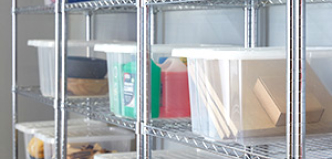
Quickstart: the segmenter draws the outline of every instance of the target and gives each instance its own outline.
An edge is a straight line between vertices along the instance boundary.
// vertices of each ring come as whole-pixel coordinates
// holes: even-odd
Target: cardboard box
[[[287,110],[286,105],[286,82],[284,76],[270,76],[266,77],[260,77],[258,78],[254,88],[254,92],[262,106],[269,116],[272,122],[277,126],[282,126],[286,125],[286,114]],[[306,89],[306,123],[314,123],[319,122],[322,116],[324,109],[316,97],[310,89]]]

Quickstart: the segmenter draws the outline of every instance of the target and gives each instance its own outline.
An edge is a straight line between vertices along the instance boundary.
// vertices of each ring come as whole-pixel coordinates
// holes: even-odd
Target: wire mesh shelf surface
[[[190,3],[198,5],[208,5],[213,6],[211,5],[218,6],[227,6],[227,7],[231,6],[244,7],[252,5],[253,4],[248,4],[246,0],[148,0],[147,4],[153,5],[154,4],[162,4],[181,3]],[[286,4],[287,0],[256,0],[254,4],[256,7],[265,6],[275,5]],[[331,3],[332,1],[332,0],[306,0],[307,3]]]
[[[65,101],[66,110],[75,113],[88,117],[92,119],[101,121],[123,127],[128,129],[135,130],[136,122],[136,120],[127,118],[118,117],[111,113],[109,109],[109,102],[108,97],[103,96],[99,97],[100,96],[96,97],[70,97]],[[18,87],[15,91],[19,94],[33,99],[47,105],[53,106],[53,98],[49,97],[45,97],[42,95],[38,86],[31,86],[27,87]]]
[[[99,12],[103,13],[106,12],[106,13],[111,12],[131,12],[135,10],[136,10],[135,3],[137,2],[134,0],[101,0],[97,1],[91,1],[75,3],[69,3],[65,5],[65,11],[68,12],[78,13],[83,12],[95,12],[99,13]],[[52,6],[33,6],[17,8],[15,12],[19,14],[40,13],[54,13],[55,6],[51,5]]]
[[[146,133],[152,136],[167,139],[188,145],[193,147],[202,149],[227,156],[231,158],[261,159],[270,158],[286,158],[286,139],[283,137],[275,138],[271,143],[252,146],[248,146],[233,142],[225,142],[212,140],[191,132],[191,122],[190,118],[181,118],[179,119],[154,119],[146,128]],[[72,112],[88,117],[92,119],[101,121],[123,127],[131,130],[135,130],[136,120],[127,118],[119,117],[110,112],[108,97],[90,97],[80,98],[75,97],[66,99],[66,110]],[[307,135],[306,142],[306,152],[307,158],[332,158],[332,134],[324,134],[322,135]],[[49,97],[45,97],[41,94],[38,86],[32,86],[28,87],[18,87],[16,90],[17,93],[36,100],[47,105],[53,106],[53,98]]]
[[[149,0],[145,3],[148,5],[162,5],[162,7],[158,7],[158,9],[163,11],[174,10],[196,10],[217,9],[223,7],[245,7],[250,5],[246,3],[246,0]],[[100,0],[96,1],[91,1],[75,3],[70,3],[66,4],[65,9],[68,12],[78,13],[85,12],[103,13],[126,12],[132,12],[136,11],[136,0]],[[54,6],[31,6],[29,7],[25,7],[18,8],[14,11],[19,14],[40,13],[54,13]],[[260,0],[255,2],[255,7],[286,4],[287,0]],[[308,3],[331,3],[332,0],[307,0]]]
[[[191,126],[190,119],[188,118],[186,119],[154,120],[151,124],[146,127],[147,134],[157,137],[168,139],[194,147],[210,151],[211,152],[220,153],[233,158],[259,159],[272,158],[281,159],[286,158],[286,137],[263,138],[260,140],[271,140],[267,143],[252,146],[248,146],[244,145],[234,142],[227,141],[225,142],[212,140],[199,135],[195,134],[191,131]],[[332,158],[332,134],[324,134],[322,135],[307,135],[306,142],[306,154],[307,158],[326,158],[324,159]]]

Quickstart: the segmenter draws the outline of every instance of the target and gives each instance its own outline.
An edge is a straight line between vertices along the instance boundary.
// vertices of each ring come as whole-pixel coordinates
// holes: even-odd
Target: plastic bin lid
[[[179,150],[162,150],[152,151],[152,158],[155,159],[186,159],[190,158],[207,159],[220,159],[224,158],[224,157],[209,153],[197,149],[191,148],[187,148],[189,149]],[[136,152],[126,152],[128,153],[101,154],[96,155],[95,154],[94,159],[136,159]]]
[[[108,43],[110,44],[96,44],[94,48],[94,51],[96,51],[108,53],[123,53],[136,54],[137,48],[137,47],[136,43],[117,43],[119,44],[112,43],[114,44]],[[152,53],[158,54],[162,54],[166,53],[171,54],[171,53],[174,48],[184,48],[182,47],[188,48],[195,47],[193,48],[200,47],[207,47],[211,48],[215,47],[219,47],[223,46],[225,47],[228,45],[214,45],[196,44],[154,44],[156,45],[152,45]]]
[[[122,128],[114,127],[97,127],[89,126],[91,127],[84,126],[80,126],[82,127],[72,127],[68,129],[67,136],[68,143],[94,142],[106,141],[131,140],[135,138],[135,137],[133,132],[126,130]],[[44,129],[37,132],[36,132],[35,136],[44,142],[54,144],[54,128],[50,128],[48,129]]]
[[[14,127],[20,131],[27,134],[32,134],[41,129],[49,128],[53,128],[54,126],[54,121],[40,121],[36,122],[29,122],[19,123]],[[68,127],[74,126],[85,125],[93,125],[106,126],[106,124],[98,121],[82,119],[69,119],[68,122]]]
[[[258,60],[279,59],[286,59],[286,49],[282,47],[262,47],[252,48],[230,47],[214,47],[210,48],[206,47],[197,47],[195,48],[175,48],[172,52],[172,56],[179,57],[184,57],[200,59],[216,59],[239,60]],[[314,58],[327,57],[327,56],[332,57],[332,47],[310,47],[306,49],[308,57]]]
[[[100,43],[107,43],[104,41],[93,41],[75,40],[69,40],[68,42],[68,46],[71,47],[93,47],[95,44]],[[28,46],[41,47],[51,47],[53,48],[55,43],[54,40],[43,40],[31,39],[33,40],[28,40]],[[110,43],[135,43],[133,42],[117,41],[113,41]]]

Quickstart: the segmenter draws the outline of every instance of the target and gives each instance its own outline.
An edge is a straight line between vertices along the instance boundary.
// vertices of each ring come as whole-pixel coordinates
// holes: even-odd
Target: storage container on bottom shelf
[[[135,137],[133,132],[126,130],[122,128],[114,127],[73,127],[68,129],[67,136],[67,159],[86,158],[92,158],[95,154],[111,152],[126,152],[131,150],[131,145]],[[45,130],[38,131],[35,136],[35,137],[40,140],[36,142],[43,144],[44,159],[53,159],[55,154],[55,150],[54,129],[43,129]]]
[[[183,56],[188,58],[188,75],[189,81],[192,127],[193,132],[209,138],[226,141],[234,141],[248,145],[260,144],[270,142],[266,139],[259,139],[263,137],[285,136],[286,131],[286,54],[284,48],[255,48],[251,49],[237,48],[213,48],[209,49],[205,48],[187,49],[173,49],[172,56]],[[331,95],[311,67],[310,62],[329,58],[332,59],[332,48],[311,48],[307,50],[307,57],[306,74],[306,110],[307,134],[332,132],[332,118],[330,114],[332,113],[332,100]]]
[[[108,93],[108,81],[105,77],[107,70],[107,66],[105,58],[105,55],[92,52],[92,48],[96,42],[76,41],[69,41],[68,44],[67,74],[68,79],[67,83],[67,87],[68,95],[80,96],[84,96],[105,95]],[[29,40],[28,43],[29,46],[33,46],[38,48],[38,58],[40,86],[41,92],[44,96],[54,97],[55,85],[54,81],[55,77],[55,56],[54,41],[50,40]],[[91,49],[92,57],[85,57],[90,47]]]
[[[47,129],[55,127],[54,126],[54,121],[39,121],[37,122],[28,122],[20,123],[16,124],[16,129],[24,133],[24,141],[26,148],[30,147],[27,145],[34,143],[35,140],[37,145],[38,143],[38,139],[33,139],[35,133],[43,129]],[[68,121],[68,127],[79,126],[101,126],[105,127],[107,125],[104,123],[100,122],[91,120],[79,119],[71,119],[69,120]],[[38,148],[35,150],[30,149],[30,152],[27,148],[26,150],[26,159],[30,159],[30,158],[32,151],[34,151],[38,152]],[[42,154],[38,154],[38,156],[33,156],[31,157],[37,158],[44,155],[43,152]]]
[[[173,150],[160,150],[152,151],[152,158],[155,159],[195,159],[193,158],[200,159],[222,159],[225,157],[219,156],[202,150],[191,148],[187,148],[189,149]],[[129,152],[131,153],[127,153],[107,154],[102,154],[96,155],[95,154],[94,159],[136,159],[136,152]]]
[[[169,58],[171,51],[177,45],[161,45],[157,44],[152,46],[151,61],[151,110],[152,118],[157,118],[190,117],[189,94],[188,81],[186,64],[178,58]],[[115,115],[124,116],[132,118],[136,118],[136,50],[136,44],[97,44],[94,50],[107,53],[108,71],[109,81],[110,109]]]

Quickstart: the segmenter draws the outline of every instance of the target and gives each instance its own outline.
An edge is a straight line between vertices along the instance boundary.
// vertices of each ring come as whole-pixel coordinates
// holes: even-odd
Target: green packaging
[[[136,63],[134,62],[129,62],[123,66],[123,100],[124,116],[130,117],[132,118],[136,118],[136,110],[137,106],[136,101],[136,79],[135,81],[136,75]],[[151,60],[151,112],[152,118],[157,118],[159,117],[160,97],[160,84],[161,68],[155,64],[153,60]]]

